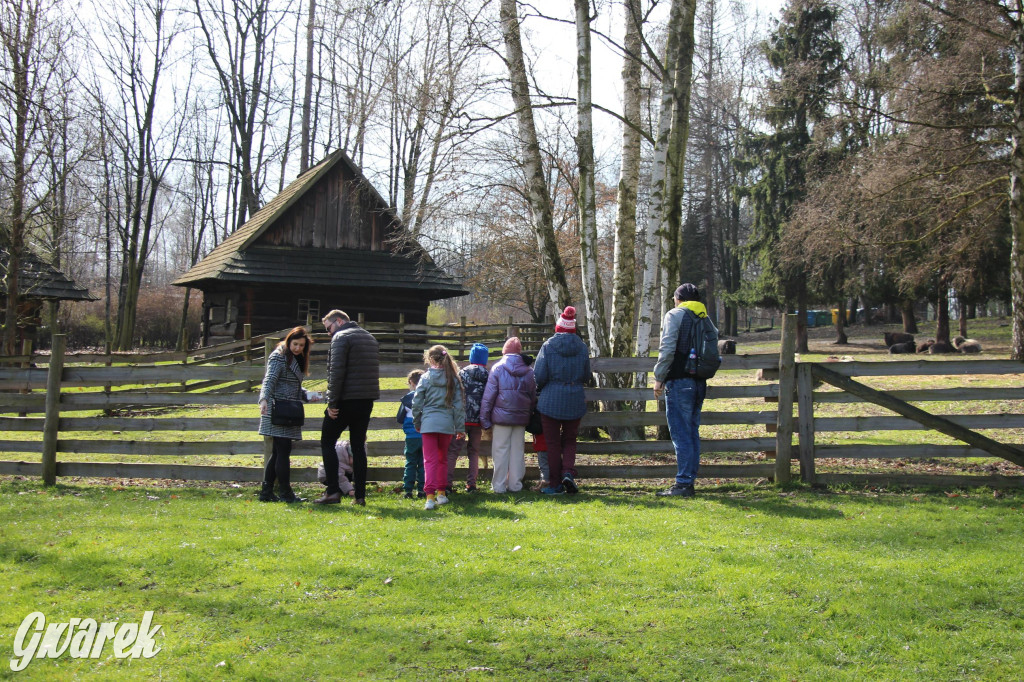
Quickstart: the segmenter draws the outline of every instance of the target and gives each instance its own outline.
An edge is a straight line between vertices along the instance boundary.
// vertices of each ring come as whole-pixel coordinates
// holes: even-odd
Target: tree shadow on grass
[[[493,505],[482,504],[483,500],[474,495],[473,502],[464,502],[458,497],[451,497],[449,503],[434,510],[425,510],[424,499],[400,500],[409,505],[396,508],[389,502],[384,504],[376,503],[373,497],[367,497],[367,507],[349,505],[344,499],[340,505],[310,505],[310,509],[315,513],[326,515],[343,514],[352,514],[376,516],[396,520],[406,520],[437,517],[444,515],[451,515],[479,517],[498,519],[512,519],[522,515],[507,509],[499,508]]]
[[[595,502],[609,506],[642,507],[648,509],[664,509],[668,512],[676,510],[683,511],[689,505],[711,502],[726,506],[778,516],[812,519],[837,519],[845,517],[840,510],[811,505],[793,496],[771,497],[778,494],[767,491],[738,495],[733,489],[701,489],[698,485],[696,498],[658,497],[655,490],[645,489],[622,490],[615,488],[584,488],[577,496],[557,496],[556,500],[572,503]]]

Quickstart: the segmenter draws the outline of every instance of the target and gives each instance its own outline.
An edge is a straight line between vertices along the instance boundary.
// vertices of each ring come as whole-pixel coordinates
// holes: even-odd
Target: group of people
[[[468,364],[461,369],[442,344],[424,351],[424,369],[407,374],[409,392],[402,398],[396,419],[405,432],[403,492],[407,498],[422,497],[428,510],[447,503],[454,489],[455,465],[465,443],[469,464],[465,491],[477,491],[480,444],[485,431],[491,431],[492,491],[498,493],[521,491],[525,474],[525,439],[527,428],[532,428],[544,495],[575,494],[579,489],[575,464],[579,425],[587,410],[583,387],[593,382],[588,348],[576,332],[576,309],[568,305],[557,320],[554,335],[546,340],[535,359],[524,352],[519,338],[506,339],[501,356],[488,370],[489,348],[479,343],[472,346]],[[301,440],[301,426],[284,426],[273,423],[275,401],[327,402],[321,429],[322,481],[327,488],[316,504],[337,504],[347,492],[354,505],[365,505],[367,461],[366,437],[374,401],[380,398],[378,341],[340,310],[331,310],[322,321],[331,338],[327,361],[327,394],[302,389],[302,378],[309,375],[310,335],[303,327],[295,327],[269,356],[259,399],[261,415],[259,434],[273,438],[272,454],[267,460],[259,500],[301,502],[290,486],[290,455],[293,440]],[[693,320],[707,315],[695,285],[685,284],[676,289],[675,308],[665,316],[655,376],[655,397],[665,396],[668,421],[679,469],[673,487],[658,494],[691,497],[699,463],[699,422],[707,381],[685,374],[686,345]],[[353,481],[340,481],[339,454]],[[338,440],[347,428],[349,441]]]

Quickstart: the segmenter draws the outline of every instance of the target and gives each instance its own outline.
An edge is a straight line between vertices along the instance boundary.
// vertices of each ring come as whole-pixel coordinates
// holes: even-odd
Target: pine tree
[[[745,299],[751,304],[796,306],[800,312],[798,328],[800,350],[806,353],[806,280],[801,267],[784,267],[780,262],[778,247],[783,228],[795,205],[805,195],[808,179],[822,151],[813,141],[815,126],[826,118],[832,96],[841,78],[842,48],[834,33],[839,10],[827,0],[790,0],[781,19],[761,48],[773,73],[768,83],[766,105],[760,116],[771,128],[770,132],[749,135],[745,142],[746,158],[739,162],[740,170],[757,179],[753,184],[740,190],[750,200],[754,214],[751,237],[745,254],[749,265],[754,263],[757,277],[746,283]]]

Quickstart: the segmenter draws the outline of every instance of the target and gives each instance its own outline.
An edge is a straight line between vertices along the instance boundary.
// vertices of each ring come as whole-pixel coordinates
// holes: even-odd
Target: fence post
[[[816,483],[815,470],[815,436],[813,406],[813,385],[810,363],[799,363],[797,367],[797,383],[799,422],[799,452],[801,475],[802,479],[805,483],[812,484]]]
[[[400,363],[404,362],[404,337],[405,317],[404,313],[399,313],[398,342],[398,362]]]
[[[508,316],[508,325],[506,331],[506,339],[513,337],[518,337],[520,333],[519,327],[515,325],[513,320],[513,316]],[[525,344],[523,344],[524,350],[525,352]]]
[[[243,338],[245,342],[243,359],[246,364],[251,364],[253,358],[251,345],[252,337],[252,329],[251,324],[244,324],[243,329]]]
[[[22,368],[31,368],[32,343],[31,339],[24,339],[22,346],[22,355],[27,356],[25,361],[21,363]],[[20,391],[21,394],[28,394],[32,391],[26,388]],[[25,417],[28,413],[22,412],[18,413],[18,417]]]
[[[271,457],[273,452],[273,438],[269,436],[264,436],[264,451],[263,466],[265,468]],[[276,346],[277,340],[273,338],[266,337],[264,341],[264,352],[265,354],[264,359],[265,363],[269,361],[269,357],[273,352]]]
[[[357,322],[360,327],[364,327],[365,329],[365,314],[361,312],[357,314]]]
[[[51,354],[47,378],[47,387],[45,401],[45,417],[43,439],[42,466],[42,477],[44,485],[51,486],[56,484],[56,462],[57,442],[60,411],[60,388],[66,342],[66,335],[60,334],[53,334],[52,340]]]
[[[777,418],[775,476],[776,483],[788,483],[791,479],[792,442],[793,430],[793,398],[796,382],[795,348],[796,344],[796,315],[784,315],[782,323],[782,338],[779,362],[779,389]]]
[[[467,330],[467,319],[465,316],[461,316],[460,321],[460,328],[458,356],[460,360],[465,359],[466,334]]]

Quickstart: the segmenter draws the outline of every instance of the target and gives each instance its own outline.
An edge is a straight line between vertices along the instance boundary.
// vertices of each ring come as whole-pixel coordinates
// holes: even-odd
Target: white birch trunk
[[[624,100],[624,117],[627,123],[623,125],[620,175],[617,196],[616,230],[614,248],[613,283],[610,340],[610,349],[612,357],[626,357],[632,352],[635,317],[636,260],[635,245],[637,233],[636,210],[641,152],[641,136],[637,126],[641,125],[641,52],[642,48],[640,27],[641,13],[639,0],[624,0],[626,26],[624,44],[626,54],[624,58],[622,72]]]
[[[500,0],[500,19],[506,51],[506,60],[509,71],[512,97],[517,119],[521,149],[523,153],[523,165],[528,185],[528,193],[534,230],[551,301],[557,312],[561,312],[561,308],[571,304],[569,291],[554,232],[551,200],[544,174],[539,144],[536,131],[522,46],[516,0]]]
[[[682,21],[684,0],[673,0],[670,11],[665,53],[663,62],[661,99],[651,176],[648,217],[643,235],[644,246],[644,274],[639,303],[635,351],[636,357],[648,357],[651,347],[650,340],[654,319],[661,311],[660,295],[657,277],[661,258],[661,243],[660,234],[664,218],[667,166],[675,93],[675,71],[678,61],[680,26]],[[647,386],[647,372],[636,374],[634,384],[637,388]]]
[[[580,251],[583,289],[590,349],[592,357],[608,356],[609,352],[608,330],[606,320],[602,287],[598,266],[598,243],[595,188],[595,169],[593,139],[592,72],[589,0],[575,0],[577,48],[578,92],[577,106],[578,126],[577,139],[579,186],[577,201],[580,227]]]

